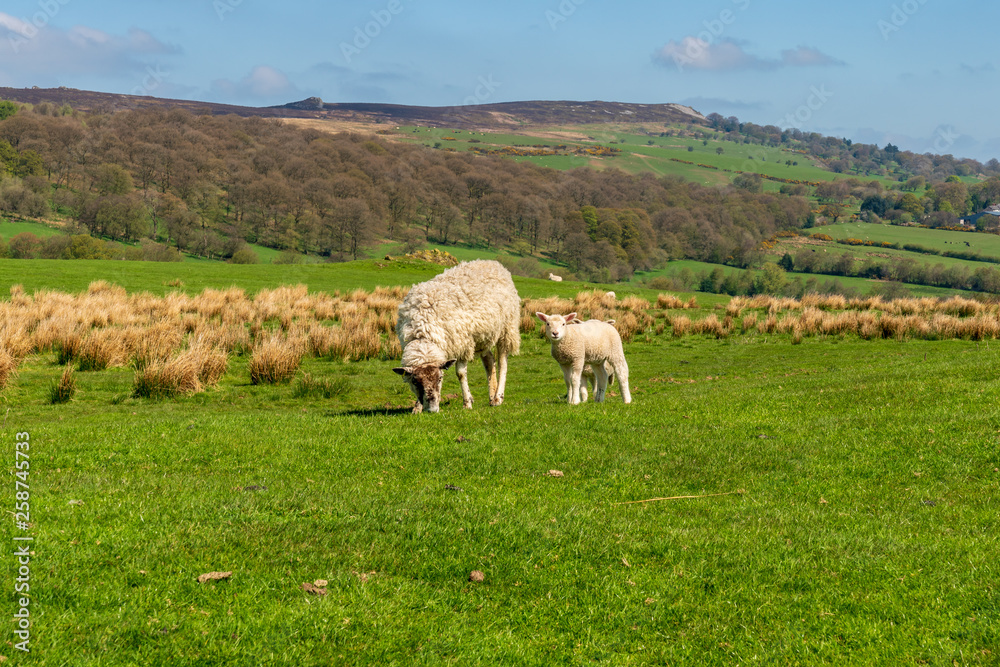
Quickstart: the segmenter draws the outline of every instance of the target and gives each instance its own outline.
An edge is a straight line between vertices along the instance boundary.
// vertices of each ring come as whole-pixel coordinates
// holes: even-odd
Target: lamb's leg
[[[493,355],[490,350],[486,350],[481,356],[482,361],[488,378],[488,392],[490,405],[497,405],[496,400],[496,396],[498,388],[497,377],[497,370],[495,361]]]
[[[604,401],[608,383],[608,375],[603,362],[597,364],[593,364],[591,367],[593,370],[595,378],[595,389],[594,398],[595,402],[602,402]]]
[[[461,385],[463,397],[463,406],[466,408],[472,408],[473,404],[473,400],[468,383],[468,379],[467,362],[463,360],[458,360],[456,363],[456,371]]]
[[[491,405],[501,405],[505,396],[505,389],[507,370],[507,353],[504,351],[498,351],[497,367],[498,373],[498,379],[495,402],[491,402]]]
[[[582,372],[584,364],[582,359],[575,360],[571,367],[570,372],[569,402],[572,406],[580,403]]]
[[[628,404],[632,401],[629,386],[628,377],[629,369],[626,361],[623,356],[621,359],[612,361],[616,377],[619,384],[624,403]]]
[[[573,404],[575,395],[572,388],[572,380],[573,374],[572,365],[561,365],[560,366],[562,370],[567,391],[567,399],[569,404]]]

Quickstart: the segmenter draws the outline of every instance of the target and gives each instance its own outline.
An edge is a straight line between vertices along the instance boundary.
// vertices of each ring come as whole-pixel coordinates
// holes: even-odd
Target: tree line
[[[582,277],[620,279],[674,257],[748,266],[760,258],[760,241],[783,229],[798,229],[810,218],[809,204],[803,196],[701,186],[675,177],[584,169],[561,171],[508,160],[434,150],[373,136],[328,133],[295,127],[273,119],[196,115],[181,110],[151,109],[104,113],[41,114],[23,107],[0,121],[0,211],[26,217],[64,216],[95,237],[133,242],[148,238],[203,257],[231,257],[246,242],[317,255],[333,260],[358,258],[379,239],[426,240],[548,253]]]

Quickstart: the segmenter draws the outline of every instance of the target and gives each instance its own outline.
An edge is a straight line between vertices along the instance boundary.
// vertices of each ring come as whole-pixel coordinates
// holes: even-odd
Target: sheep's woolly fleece
[[[423,283],[415,285],[406,296],[399,308],[397,332],[403,352],[401,366],[414,367],[430,364],[442,364],[450,360],[471,361],[478,353],[496,346],[509,354],[518,354],[520,346],[520,300],[509,272],[496,261],[477,260],[460,264]]]

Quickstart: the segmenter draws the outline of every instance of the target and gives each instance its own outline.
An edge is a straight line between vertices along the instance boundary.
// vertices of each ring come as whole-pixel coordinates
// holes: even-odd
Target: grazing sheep
[[[549,275],[549,279],[552,281],[562,281],[563,279],[562,277],[551,273]]]
[[[473,401],[467,378],[467,363],[476,356],[481,357],[489,379],[490,404],[495,406],[503,403],[507,369],[507,357],[520,351],[520,300],[509,272],[496,261],[463,262],[430,280],[413,286],[399,307],[396,331],[402,350],[401,366],[393,369],[407,381],[417,398],[414,412],[438,412],[444,373],[454,363],[462,388],[464,408],[472,408]]]
[[[564,317],[558,314],[548,315],[537,311],[536,316],[545,324],[545,335],[551,342],[551,353],[562,369],[568,392],[568,402],[573,405],[580,403],[586,392],[581,383],[584,366],[589,364],[595,376],[594,401],[603,402],[609,381],[609,374],[606,368],[606,363],[610,364],[620,384],[623,400],[626,404],[631,402],[628,380],[628,369],[623,350],[620,336],[615,328],[608,323],[595,320],[582,321],[575,326],[566,326],[576,320],[576,312]]]
[[[616,293],[613,291],[609,291],[604,295],[607,297],[611,299],[616,299]]]

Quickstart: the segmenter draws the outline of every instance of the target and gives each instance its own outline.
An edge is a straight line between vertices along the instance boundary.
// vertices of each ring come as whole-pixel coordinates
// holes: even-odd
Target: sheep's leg
[[[567,393],[567,399],[570,404],[573,404],[575,395],[572,388],[572,379],[573,375],[572,366],[568,364],[564,365],[560,364],[564,377]]]
[[[466,408],[472,408],[473,404],[473,400],[468,383],[468,377],[467,362],[463,360],[458,360],[456,364],[456,370],[461,386],[463,397],[463,406]]]
[[[584,364],[582,359],[580,360],[575,360],[570,368],[569,389],[569,404],[576,405],[580,403],[582,372]]]
[[[591,367],[593,370],[595,378],[595,390],[594,398],[595,402],[602,402],[604,401],[608,383],[608,375],[603,362],[597,364],[593,364]]]
[[[624,403],[628,404],[632,401],[629,387],[628,376],[629,372],[627,362],[623,358],[613,363],[614,371],[621,390]]]
[[[507,356],[506,352],[498,352],[497,366],[498,376],[495,400],[491,405],[501,405],[505,396],[505,389],[507,370]]]
[[[491,406],[497,405],[496,396],[498,390],[497,373],[497,366],[493,355],[490,350],[486,350],[481,356],[482,361],[487,375],[488,381],[489,400]]]

